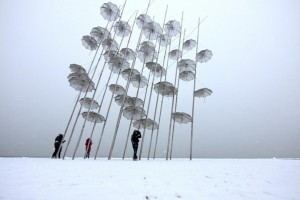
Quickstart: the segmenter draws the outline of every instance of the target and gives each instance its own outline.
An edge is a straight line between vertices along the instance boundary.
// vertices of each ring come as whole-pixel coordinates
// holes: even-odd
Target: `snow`
[[[266,159],[195,159],[191,161],[187,159],[174,159],[167,161],[162,159],[134,161],[127,159],[123,160],[116,158],[109,160],[103,158],[86,160],[79,158],[72,160],[68,157],[64,160],[44,158],[0,158],[0,200],[37,200],[70,199],[74,200],[91,199],[119,200],[164,199],[184,199],[191,200],[195,199],[212,200],[237,200],[241,199],[262,200],[293,200],[300,199],[300,160]]]

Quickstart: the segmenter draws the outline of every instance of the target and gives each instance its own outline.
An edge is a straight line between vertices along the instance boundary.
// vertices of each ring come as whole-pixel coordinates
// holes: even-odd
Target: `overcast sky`
[[[296,0],[254,0],[250,1],[230,0],[155,0],[147,13],[162,25],[167,4],[168,6],[167,19],[180,21],[183,10],[183,27],[186,31],[187,39],[196,39],[198,18],[205,19],[200,27],[199,50],[210,49],[213,53],[212,59],[204,64],[198,64],[197,70],[196,89],[206,87],[212,90],[213,94],[205,99],[195,98],[194,157],[213,158],[231,158],[300,157],[300,76],[300,36],[300,3]],[[64,132],[78,93],[70,87],[66,77],[70,74],[69,65],[73,63],[79,64],[88,69],[95,53],[84,48],[81,43],[82,35],[88,35],[93,27],[100,26],[105,27],[107,23],[100,14],[100,6],[107,1],[53,0],[42,1],[2,0],[0,4],[0,24],[1,28],[0,47],[1,84],[0,113],[0,156],[36,156],[51,157],[54,139],[58,133]],[[175,124],[174,153],[176,157],[189,157],[190,124]],[[113,102],[101,145],[100,156],[107,157],[120,106]],[[161,157],[165,156],[172,98],[165,98],[157,154]],[[180,82],[177,111],[191,113],[193,82]],[[145,9],[149,0],[128,0],[122,19],[132,24],[134,11],[138,10],[140,15]],[[122,118],[113,155],[115,157],[121,156],[129,124],[128,120]],[[83,122],[80,116],[67,156],[72,154]],[[100,99],[110,71],[105,70],[96,99]],[[136,26],[129,47],[135,49],[139,30]],[[108,90],[101,113],[105,117],[111,94]],[[145,137],[144,158],[148,150],[150,135],[147,130]],[[96,128],[94,142],[97,144],[102,127],[101,123]],[[87,123],[83,139],[89,136],[92,124]],[[152,93],[151,113],[153,113],[157,93]],[[84,145],[82,140],[77,156],[83,156]],[[118,0],[113,2],[119,6],[125,2]],[[114,83],[118,76],[114,75],[109,83]],[[135,94],[136,89],[130,86],[130,93]],[[144,97],[145,90],[141,89],[140,98]],[[125,80],[120,80],[119,84],[125,86]],[[131,156],[131,145],[126,156]],[[92,155],[97,146],[93,145]],[[137,66],[143,65],[137,60]],[[119,43],[122,38],[115,38]],[[122,45],[126,46],[127,38]],[[148,77],[148,71],[143,74]],[[170,77],[169,82],[175,81]]]

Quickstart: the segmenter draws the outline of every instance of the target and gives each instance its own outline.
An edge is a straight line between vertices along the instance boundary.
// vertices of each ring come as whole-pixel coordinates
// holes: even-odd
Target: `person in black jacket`
[[[133,159],[136,160],[137,160],[137,152],[138,148],[139,138],[141,138],[141,132],[137,130],[134,130],[132,135],[131,136],[131,140],[134,152]]]
[[[63,134],[59,134],[55,139],[55,143],[54,144],[55,150],[53,154],[52,153],[52,158],[57,158],[57,154],[58,152],[58,157],[59,159],[61,154],[62,148],[62,146],[59,150],[60,144],[65,142],[65,140],[63,140]]]

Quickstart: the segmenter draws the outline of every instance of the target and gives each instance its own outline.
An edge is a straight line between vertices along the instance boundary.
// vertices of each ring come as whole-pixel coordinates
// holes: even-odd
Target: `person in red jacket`
[[[88,138],[85,143],[85,154],[84,159],[87,158],[89,158],[92,144],[92,140],[89,138]]]

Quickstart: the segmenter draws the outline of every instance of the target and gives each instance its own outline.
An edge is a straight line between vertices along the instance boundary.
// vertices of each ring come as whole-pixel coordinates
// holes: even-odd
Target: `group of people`
[[[61,157],[62,145],[65,142],[63,134],[59,134],[55,139],[54,145],[55,149],[52,155],[52,158],[59,158]],[[133,149],[133,160],[137,160],[137,153],[139,141],[139,138],[141,138],[141,132],[138,130],[134,130],[132,135],[131,136],[131,141]],[[92,144],[93,144],[92,139],[88,138],[87,137],[85,144],[85,152],[84,159],[89,158]]]

